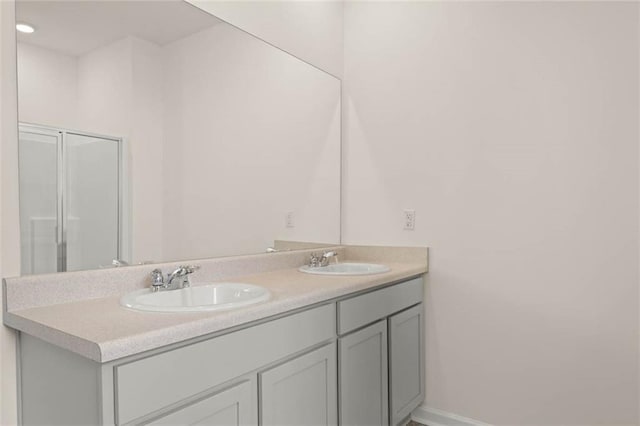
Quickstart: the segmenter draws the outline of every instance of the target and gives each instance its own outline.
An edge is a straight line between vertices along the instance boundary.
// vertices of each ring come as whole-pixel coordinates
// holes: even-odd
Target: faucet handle
[[[155,269],[151,272],[152,282],[152,291],[157,291],[161,288],[165,286],[163,272],[159,269]]]
[[[312,267],[316,267],[320,266],[320,262],[321,256],[316,253],[315,252],[310,254],[309,262],[309,266]]]

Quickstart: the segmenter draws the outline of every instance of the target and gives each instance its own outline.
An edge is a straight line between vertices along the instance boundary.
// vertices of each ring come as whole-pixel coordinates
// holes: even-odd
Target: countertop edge
[[[99,344],[48,326],[23,317],[18,314],[5,311],[3,321],[5,325],[17,331],[27,334],[64,349],[94,361],[99,362],[104,358],[101,347]]]
[[[331,301],[353,294],[398,282],[428,273],[426,265],[422,265],[408,268],[400,273],[372,275],[368,281],[349,286],[285,298],[274,304],[253,306],[243,309],[238,320],[233,316],[221,320],[219,317],[207,317],[172,326],[164,327],[114,340],[95,342],[73,335],[20,315],[20,311],[3,312],[5,325],[30,335],[99,363],[107,363],[161,348],[181,344],[213,334],[224,334],[225,330],[233,331],[241,328],[248,327],[273,317],[282,316],[294,311]]]

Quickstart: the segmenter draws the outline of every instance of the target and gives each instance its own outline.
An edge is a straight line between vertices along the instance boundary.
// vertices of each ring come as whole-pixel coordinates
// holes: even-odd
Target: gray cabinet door
[[[328,426],[337,424],[337,389],[336,344],[332,343],[273,368],[260,374],[261,424],[265,426]]]
[[[340,400],[340,425],[345,426],[385,426],[389,424],[388,407],[387,322],[386,318],[366,328],[348,335],[339,340]]]
[[[147,424],[155,426],[183,425],[196,426],[257,426],[256,402],[254,397],[255,393],[255,380],[247,380],[212,395]]]
[[[391,421],[392,425],[396,425],[404,419],[424,401],[424,369],[423,304],[414,307],[399,313],[389,318],[389,361],[390,367],[389,376]]]

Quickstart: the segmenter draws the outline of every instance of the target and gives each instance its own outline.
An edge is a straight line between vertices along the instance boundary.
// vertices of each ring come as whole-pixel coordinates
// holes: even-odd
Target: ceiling
[[[34,26],[37,30],[31,34],[18,33],[18,41],[54,50],[72,56],[79,56],[128,36],[134,36],[161,46],[201,31],[223,21],[181,0],[144,0],[128,1],[106,0],[46,1],[17,0],[16,5],[16,20]]]

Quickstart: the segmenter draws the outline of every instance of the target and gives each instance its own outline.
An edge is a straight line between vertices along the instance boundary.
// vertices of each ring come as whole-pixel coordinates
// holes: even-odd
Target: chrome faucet
[[[321,267],[328,266],[330,258],[335,258],[337,264],[338,262],[338,253],[334,251],[328,251],[330,252],[325,252],[321,255],[315,253],[311,253],[309,261],[309,267]]]
[[[180,266],[172,272],[167,274],[166,280],[161,269],[154,269],[151,273],[152,281],[151,286],[151,290],[155,292],[163,290],[172,290],[190,287],[189,275],[193,273],[201,267],[194,265],[186,265],[184,266]]]

